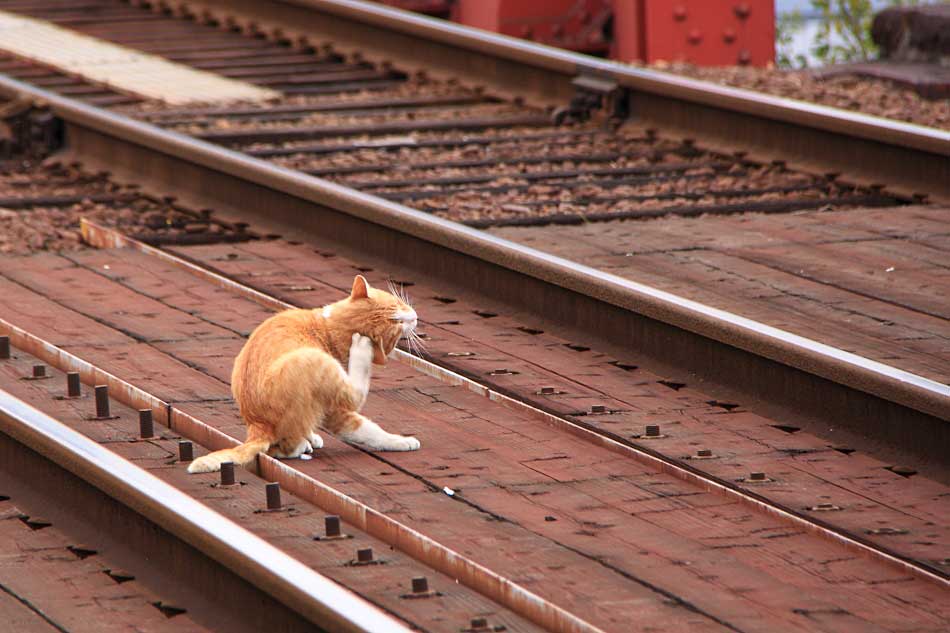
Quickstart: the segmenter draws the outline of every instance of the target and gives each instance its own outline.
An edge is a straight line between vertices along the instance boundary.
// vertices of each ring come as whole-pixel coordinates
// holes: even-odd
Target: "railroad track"
[[[833,148],[806,168],[721,148],[710,135],[681,137],[683,121],[651,123],[649,91],[629,95],[643,119],[619,125],[594,109],[556,112],[546,105],[563,80],[526,96],[523,103],[499,98],[514,76],[500,71],[527,50],[490,39],[481,42],[507,61],[482,72],[492,75],[491,90],[416,75],[411,57],[437,47],[424,39],[419,51],[393,53],[386,67],[372,60],[409,30],[426,32],[427,23],[335,2],[303,13],[291,3],[261,19],[250,5],[224,17],[206,2],[187,19],[147,11],[149,27],[192,42],[189,62],[209,62],[208,50],[233,51],[212,68],[249,81],[282,77],[275,69],[236,71],[294,53],[294,64],[324,64],[293,87],[333,85],[323,74],[351,73],[353,65],[383,77],[350,78],[330,89],[265,105],[167,107],[141,99],[114,115],[15,81],[3,86],[22,101],[41,100],[64,123],[68,157],[42,168],[67,189],[13,195],[24,210],[72,204],[76,197],[107,222],[165,249],[156,251],[89,221],[85,241],[106,249],[4,262],[1,325],[19,353],[110,385],[113,396],[134,409],[150,408],[172,442],[181,434],[211,450],[243,437],[225,380],[243,336],[271,310],[287,305],[318,305],[340,297],[357,270],[376,282],[391,276],[415,295],[429,345],[425,358],[402,355],[380,378],[371,414],[399,431],[417,434],[424,444],[418,455],[372,455],[331,443],[312,463],[263,460],[256,466],[298,499],[295,534],[277,542],[299,557],[315,556],[310,547],[282,545],[318,532],[310,509],[341,516],[348,528],[396,549],[402,567],[423,566],[435,600],[412,600],[386,564],[352,567],[339,547],[320,571],[412,626],[426,630],[628,630],[634,621],[645,626],[774,631],[900,625],[889,604],[907,604],[901,617],[938,630],[948,617],[934,607],[947,590],[945,486],[812,432],[830,422],[897,444],[909,460],[941,459],[947,445],[948,390],[942,384],[445,221],[438,214],[478,227],[752,210],[782,212],[812,205],[892,205],[940,197],[943,160],[909,177],[881,162],[829,177],[819,169],[835,161]],[[43,12],[48,3],[3,3],[1,10],[20,10],[130,45],[141,38],[131,26],[144,14],[117,3],[89,3],[104,14],[86,21],[74,11]],[[875,156],[939,155],[941,136],[891,126],[887,140],[873,143]],[[284,25],[290,15],[300,26],[334,13],[344,28],[333,47],[306,43]],[[389,37],[361,41],[367,51],[361,61],[346,51],[361,29],[389,20]],[[14,381],[31,402],[49,406],[50,381]],[[559,66],[564,57],[547,53],[520,68],[523,77]],[[121,210],[137,204],[156,224],[122,226]],[[275,514],[238,513],[269,534]],[[109,429],[134,437],[131,411]],[[208,490],[212,477],[180,480],[187,490]],[[24,376],[33,360],[24,356],[6,369]],[[886,167],[888,187],[861,185]],[[870,135],[866,119],[850,121],[854,136]],[[232,30],[194,43],[203,30],[225,26]],[[801,109],[769,119],[802,124]],[[452,45],[469,51],[473,35],[461,33]],[[437,76],[453,66],[453,54],[429,74]]]

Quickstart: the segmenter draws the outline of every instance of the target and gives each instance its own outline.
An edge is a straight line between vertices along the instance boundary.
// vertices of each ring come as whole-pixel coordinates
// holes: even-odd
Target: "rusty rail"
[[[322,629],[345,632],[375,633],[379,631],[410,632],[403,623],[301,563],[203,504],[115,454],[97,443],[0,389],[0,431],[97,488],[243,578]],[[103,379],[102,374],[65,352],[59,351],[56,360],[60,366],[80,369],[86,378]],[[119,401],[146,403],[153,408],[158,403],[126,384]],[[17,348],[31,341],[36,352],[37,339],[14,335]],[[47,357],[55,352],[48,346],[45,350]]]

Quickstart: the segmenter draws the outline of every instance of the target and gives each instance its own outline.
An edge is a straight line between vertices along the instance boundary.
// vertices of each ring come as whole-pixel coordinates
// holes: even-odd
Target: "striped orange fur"
[[[323,442],[316,430],[322,429],[350,443],[374,450],[416,450],[421,445],[416,438],[390,434],[360,413],[368,391],[372,364],[383,365],[400,338],[413,336],[418,317],[407,302],[391,293],[371,287],[363,276],[357,275],[349,297],[321,308],[287,310],[269,318],[256,328],[235,360],[231,381],[232,391],[248,429],[246,442],[239,447],[214,452],[194,460],[188,468],[191,473],[217,471],[226,460],[243,465],[253,461],[257,454],[266,451],[275,457],[297,457],[322,446]]]

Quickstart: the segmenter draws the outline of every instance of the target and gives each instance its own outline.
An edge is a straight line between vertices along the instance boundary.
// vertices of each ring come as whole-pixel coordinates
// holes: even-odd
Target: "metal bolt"
[[[727,43],[731,43],[735,41],[737,35],[734,29],[728,28],[723,31],[723,40]]]
[[[277,482],[266,483],[266,505],[268,510],[279,510],[282,506],[280,492],[280,484]]]
[[[698,457],[711,457],[713,452],[709,449],[699,449],[696,453],[697,458]]]
[[[682,21],[686,19],[687,15],[687,11],[684,5],[677,5],[673,10],[673,16],[676,21]]]
[[[743,1],[734,7],[734,11],[736,15],[739,19],[745,19],[749,16],[751,12],[751,8],[749,4]]]
[[[220,477],[220,485],[225,486],[235,485],[235,477],[234,462],[224,462],[221,464]]]
[[[178,445],[179,447],[179,460],[182,462],[189,462],[194,459],[193,454],[193,446],[191,442],[186,440],[181,440]]]
[[[5,336],[0,336],[0,359],[9,359],[11,354],[10,353],[10,341],[8,336],[4,335]]]
[[[553,387],[549,386],[545,386],[540,388],[540,394],[544,395],[548,395],[555,394],[557,390]]]
[[[702,32],[698,29],[693,28],[688,32],[687,38],[690,43],[697,44],[702,41]]]
[[[608,410],[606,405],[599,404],[597,405],[591,405],[590,409],[590,413],[606,413]]]
[[[110,405],[107,385],[97,385],[94,387],[95,393],[96,413],[96,417],[101,419],[110,418]]]
[[[140,438],[145,439],[153,437],[154,435],[152,409],[139,409]]]
[[[659,425],[647,425],[645,428],[645,436],[650,437],[656,437],[660,436],[660,429]]]
[[[751,63],[752,57],[750,51],[746,49],[742,49],[739,53],[737,60],[740,65],[747,65]]]
[[[755,481],[765,481],[766,477],[765,473],[761,472],[751,472],[748,480]]]
[[[46,377],[46,366],[42,364],[37,364],[32,366],[32,376],[35,378],[41,378]]]
[[[843,508],[830,502],[823,502],[825,503],[820,503],[814,506],[807,507],[806,510],[816,512],[822,512],[839,511]]]
[[[482,617],[471,618],[470,625],[470,630],[475,631],[484,630],[488,630],[488,623],[486,618]]]
[[[340,519],[337,515],[327,515],[325,518],[325,533],[327,537],[339,537],[342,535]]]
[[[372,548],[357,549],[357,561],[361,563],[366,563],[374,561],[374,554]]]
[[[417,594],[422,593],[426,593],[429,591],[428,582],[426,577],[415,577],[411,579],[412,587],[412,592]]]
[[[80,374],[77,372],[68,372],[66,376],[67,380],[67,396],[71,398],[76,398],[81,396],[81,389]]]

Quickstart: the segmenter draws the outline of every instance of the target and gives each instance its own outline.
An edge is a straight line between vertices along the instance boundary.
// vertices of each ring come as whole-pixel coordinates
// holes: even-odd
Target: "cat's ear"
[[[357,275],[355,276],[350,297],[353,300],[367,298],[368,296],[368,291],[370,287],[365,278],[361,275]]]

